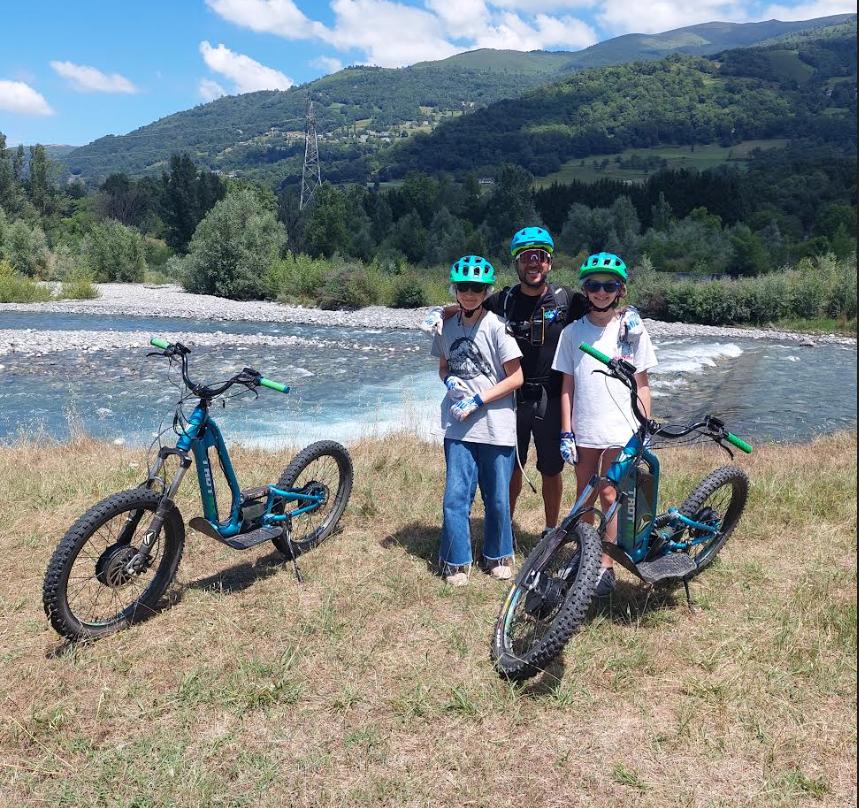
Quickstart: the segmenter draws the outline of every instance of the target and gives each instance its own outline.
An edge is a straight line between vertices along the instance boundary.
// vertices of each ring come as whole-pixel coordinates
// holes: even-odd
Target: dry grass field
[[[443,465],[440,449],[400,436],[354,446],[355,490],[341,532],[301,560],[307,580],[302,586],[272,547],[237,554],[191,531],[179,576],[162,611],[146,623],[93,644],[65,646],[48,626],[41,607],[41,577],[54,546],[78,514],[110,492],[138,484],[145,468],[144,453],[80,439],[68,445],[25,444],[0,449],[0,806],[203,807],[207,806],[563,808],[574,806],[666,808],[849,806],[857,800],[856,747],[856,434],[846,434],[797,447],[767,446],[740,462],[754,480],[747,514],[715,565],[691,586],[699,611],[690,616],[681,591],[648,591],[623,571],[613,600],[593,607],[587,624],[552,670],[521,687],[497,679],[487,656],[491,631],[505,587],[478,573],[465,590],[449,590],[430,570],[439,535]],[[664,452],[667,506],[723,459],[716,448]],[[234,458],[246,485],[272,482],[289,459],[286,455],[239,449]],[[528,494],[516,519],[523,544],[532,544],[542,524],[538,498]],[[190,477],[179,502],[186,520],[199,511]]]

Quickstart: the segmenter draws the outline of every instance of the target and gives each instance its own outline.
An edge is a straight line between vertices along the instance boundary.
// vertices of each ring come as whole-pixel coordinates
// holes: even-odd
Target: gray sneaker
[[[597,580],[595,590],[595,597],[600,598],[609,596],[616,589],[616,575],[613,567],[601,567]]]

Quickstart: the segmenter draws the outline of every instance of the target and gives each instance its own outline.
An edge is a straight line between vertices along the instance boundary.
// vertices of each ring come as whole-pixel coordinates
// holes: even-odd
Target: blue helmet
[[[591,274],[612,274],[616,275],[625,283],[628,279],[628,269],[624,261],[616,255],[611,253],[603,252],[589,256],[581,266],[579,276],[582,281]]]
[[[516,233],[513,238],[511,244],[511,254],[514,259],[522,252],[529,249],[542,249],[547,251],[550,255],[554,253],[555,245],[551,236],[544,228],[538,227],[528,227]]]

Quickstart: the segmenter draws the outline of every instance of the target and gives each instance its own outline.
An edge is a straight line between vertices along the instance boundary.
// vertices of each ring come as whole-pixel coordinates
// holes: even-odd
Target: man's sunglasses
[[[518,260],[525,264],[536,263],[545,263],[550,262],[552,257],[547,251],[541,249],[525,250],[518,255]]]
[[[483,283],[471,282],[457,282],[455,285],[457,292],[468,293],[468,292],[481,293],[485,291],[487,287],[487,285]]]
[[[591,293],[596,293],[600,291],[610,293],[619,291],[622,285],[621,281],[613,280],[603,282],[589,279],[583,282],[583,287],[586,292]]]

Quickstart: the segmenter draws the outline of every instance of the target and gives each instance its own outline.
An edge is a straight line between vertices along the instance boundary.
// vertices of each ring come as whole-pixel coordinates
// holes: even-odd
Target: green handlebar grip
[[[606,365],[611,363],[612,359],[583,341],[579,347],[584,352]]]
[[[752,446],[736,436],[730,433],[726,433],[726,439],[727,441],[747,454],[752,454],[754,450]]]
[[[283,384],[276,382],[270,380],[265,378],[260,378],[260,385],[274,390],[285,394],[289,393],[290,389],[289,387]]]
[[[150,340],[150,344],[161,349],[165,350],[169,348],[169,342],[163,339],[159,338],[153,338]]]

